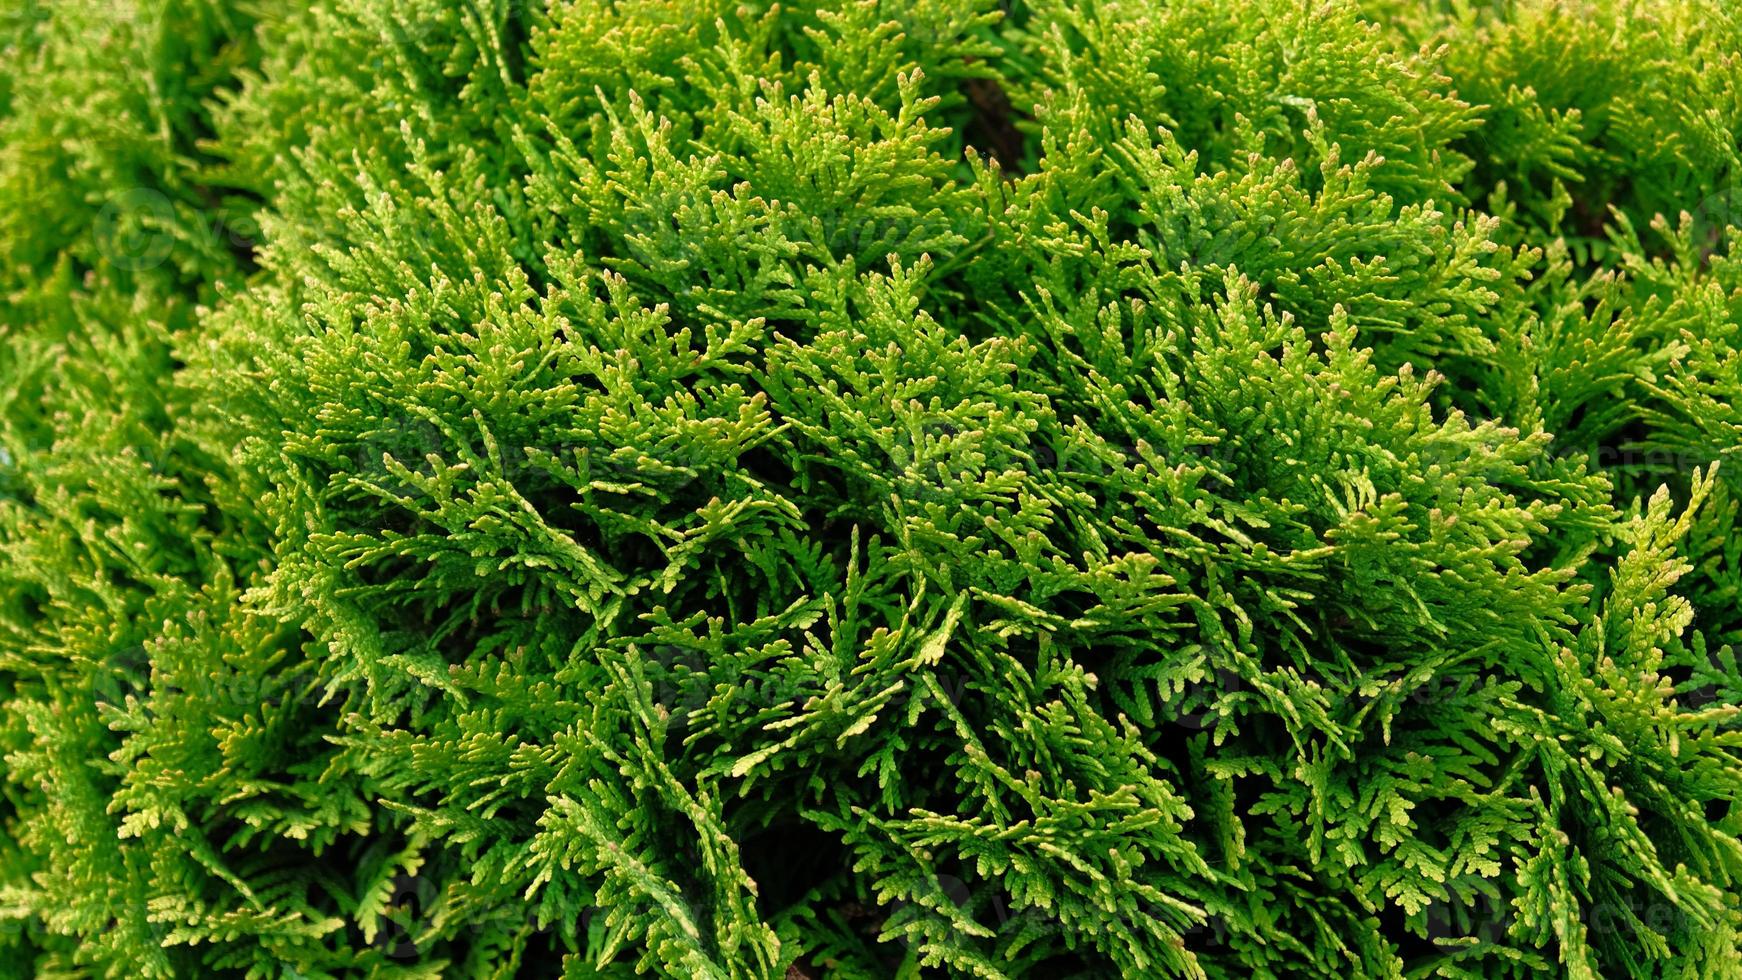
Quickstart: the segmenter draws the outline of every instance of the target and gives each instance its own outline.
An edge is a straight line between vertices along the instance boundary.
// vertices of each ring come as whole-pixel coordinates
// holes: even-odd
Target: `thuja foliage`
[[[696,0],[5,0],[0,23],[0,972],[17,977],[1724,977],[1742,972],[1742,532],[1742,254],[1742,14],[1729,0],[855,0],[839,3]]]

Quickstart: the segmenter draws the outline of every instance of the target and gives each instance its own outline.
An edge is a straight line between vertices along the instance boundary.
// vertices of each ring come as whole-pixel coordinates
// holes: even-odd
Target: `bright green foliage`
[[[1026,0],[861,0],[836,4],[645,0],[3,0],[0,10],[0,976],[135,977],[1715,977],[1742,975],[1742,252],[1742,18],[1727,0]]]

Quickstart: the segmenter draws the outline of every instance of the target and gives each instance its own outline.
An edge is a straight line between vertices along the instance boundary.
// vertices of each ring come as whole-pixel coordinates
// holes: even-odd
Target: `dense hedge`
[[[1729,0],[864,0],[842,3],[699,0],[3,0],[0,31],[0,975],[53,977],[664,976],[1711,977],[1742,975],[1742,532],[1742,255],[1742,12]]]

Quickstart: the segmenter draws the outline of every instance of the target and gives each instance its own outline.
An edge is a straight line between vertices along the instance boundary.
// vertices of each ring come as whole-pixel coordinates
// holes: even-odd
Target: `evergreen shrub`
[[[1707,977],[1742,976],[1742,449],[1742,8],[1709,0],[0,0],[0,975],[23,977]]]

